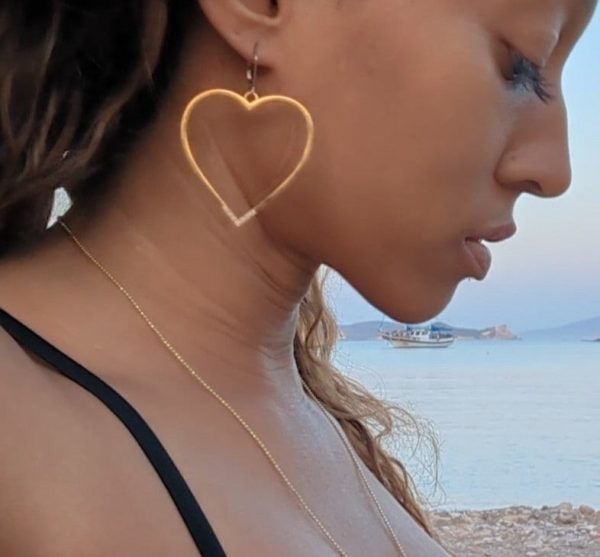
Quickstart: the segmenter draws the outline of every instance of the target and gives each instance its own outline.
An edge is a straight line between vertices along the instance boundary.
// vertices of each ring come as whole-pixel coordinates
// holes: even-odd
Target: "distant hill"
[[[453,334],[459,339],[480,340],[490,339],[507,340],[514,340],[520,338],[516,335],[505,325],[494,326],[483,329],[470,329],[457,327],[441,322],[435,322],[434,325],[447,330]],[[381,321],[366,321],[345,325],[340,325],[343,340],[373,340],[378,338],[379,334],[379,327],[386,331],[404,328],[404,324],[393,322],[388,322],[381,324]]]
[[[520,334],[525,338],[535,340],[539,339],[558,340],[589,340],[600,339],[600,316],[597,317],[571,323],[561,326],[552,328],[531,330]]]

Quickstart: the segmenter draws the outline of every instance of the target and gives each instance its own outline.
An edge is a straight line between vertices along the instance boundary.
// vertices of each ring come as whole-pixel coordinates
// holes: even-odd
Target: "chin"
[[[452,299],[457,286],[448,291],[426,291],[419,295],[397,299],[392,294],[379,301],[380,303],[371,302],[376,307],[390,318],[402,323],[413,324],[423,323],[436,317],[445,309]]]

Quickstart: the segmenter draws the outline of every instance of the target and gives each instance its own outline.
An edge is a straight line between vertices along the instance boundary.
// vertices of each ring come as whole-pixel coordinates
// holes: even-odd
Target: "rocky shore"
[[[446,548],[457,557],[600,557],[600,511],[588,506],[573,507],[570,503],[562,503],[556,506],[544,506],[540,508],[517,506],[500,509],[477,511],[435,511],[432,515],[433,522],[439,533]]]

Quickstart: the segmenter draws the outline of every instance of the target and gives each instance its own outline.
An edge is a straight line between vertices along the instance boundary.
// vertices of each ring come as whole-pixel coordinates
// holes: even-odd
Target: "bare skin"
[[[178,80],[157,120],[116,177],[115,194],[92,215],[74,209],[66,219],[86,246],[124,284],[179,352],[242,414],[265,441],[295,485],[349,555],[397,555],[340,442],[326,420],[302,392],[292,352],[298,305],[320,263],[331,265],[386,315],[404,321],[422,321],[437,314],[449,302],[458,283],[470,274],[463,239],[477,231],[509,222],[516,199],[525,192],[548,198],[564,193],[570,181],[565,112],[559,77],[567,57],[590,17],[595,3],[571,0],[379,0],[338,2],[281,0],[273,12],[267,0],[198,0],[210,21],[191,35]],[[145,416],[167,448],[202,505],[228,555],[336,555],[239,424],[173,359],[117,289],[83,256],[59,227],[53,228],[44,243],[27,255],[0,261],[0,305],[117,389]],[[129,435],[99,402],[22,350],[4,331],[0,331],[1,388],[0,453],[0,554],[9,556],[197,555],[196,550],[162,485]],[[244,70],[257,40],[260,46],[259,94],[281,93],[300,99],[313,114],[317,133],[313,158],[287,191],[241,230],[233,229],[186,163],[179,147],[178,126],[183,107],[195,93],[215,86],[245,92]],[[368,476],[410,557],[446,556],[372,476]],[[554,98],[545,104],[532,92],[506,83],[511,58],[506,42],[541,66]],[[220,183],[224,197],[238,201],[249,193],[225,175]],[[161,38],[161,4],[155,1],[156,33],[149,42],[150,58]],[[277,152],[277,145],[264,145],[265,153]]]

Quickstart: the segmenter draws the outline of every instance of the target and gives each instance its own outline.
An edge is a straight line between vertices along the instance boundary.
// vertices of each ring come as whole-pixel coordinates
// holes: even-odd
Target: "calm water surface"
[[[383,341],[340,341],[337,346],[336,363],[344,371],[378,394],[399,404],[431,422],[437,431],[441,446],[438,489],[434,491],[431,476],[418,455],[409,460],[408,449],[399,447],[398,452],[433,505],[440,508],[482,509],[519,504],[538,506],[566,501],[600,507],[600,343],[566,342],[565,343],[523,341],[458,341],[448,349],[394,349]]]

